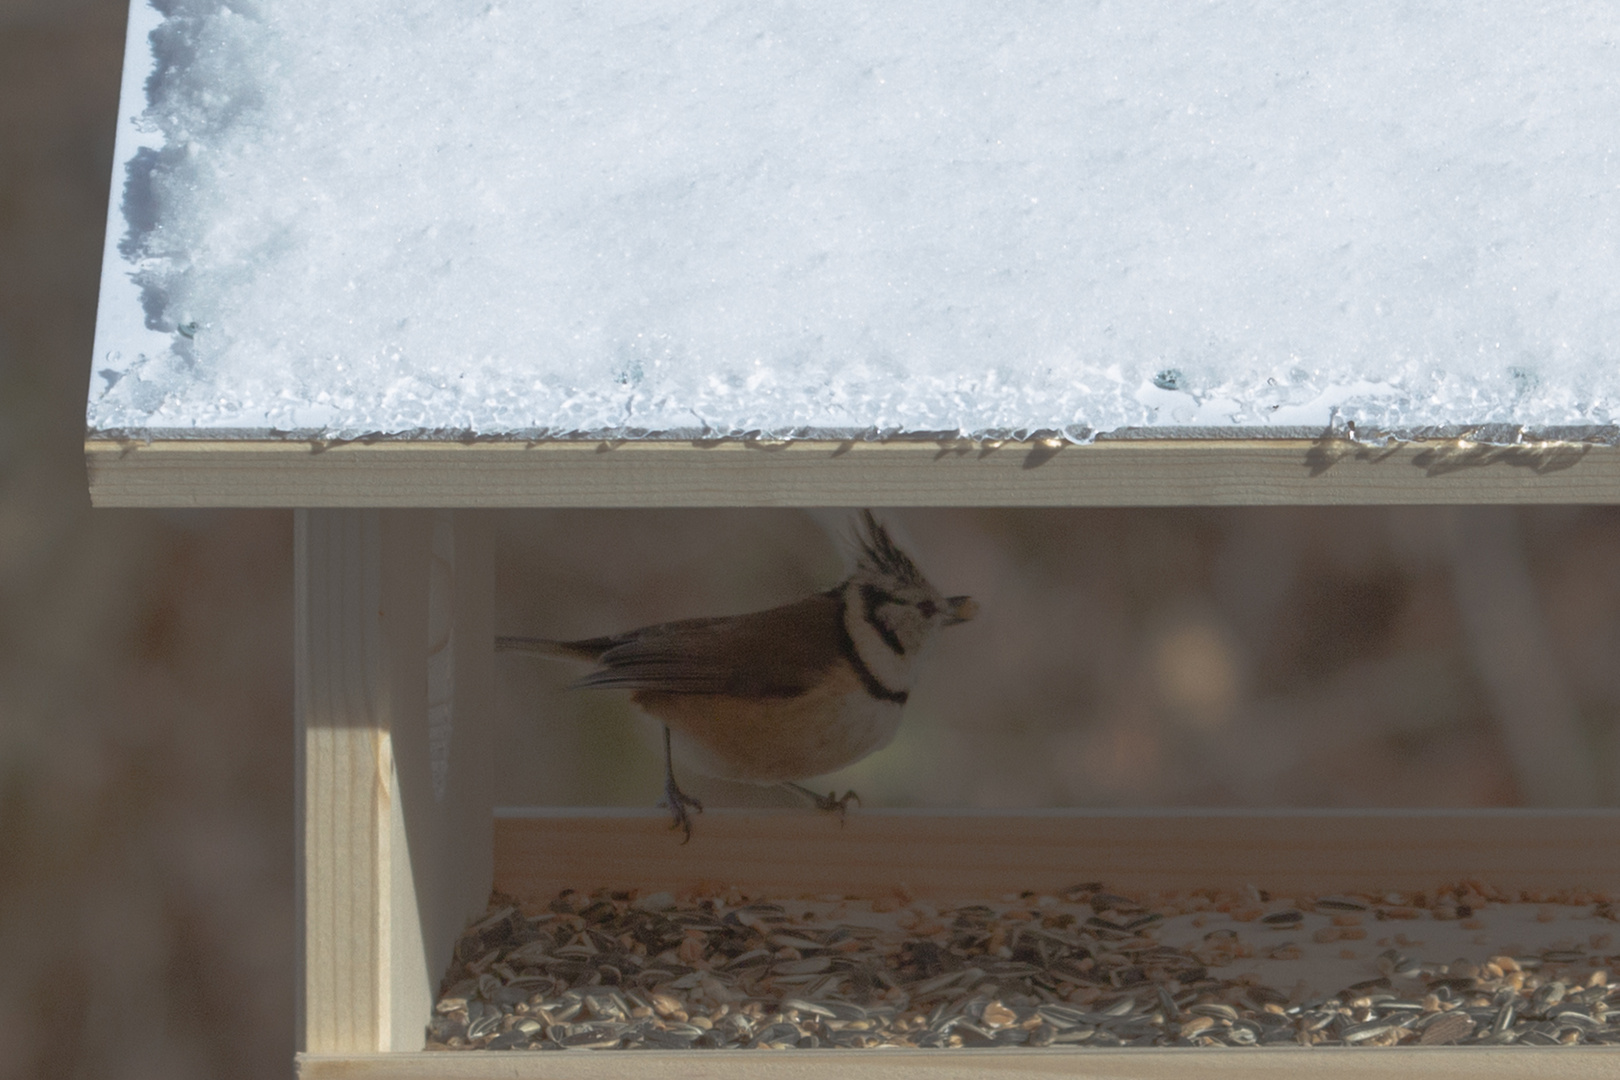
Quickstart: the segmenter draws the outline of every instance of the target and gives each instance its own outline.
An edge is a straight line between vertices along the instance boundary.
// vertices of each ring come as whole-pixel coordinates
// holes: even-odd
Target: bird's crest
[[[894,541],[886,529],[877,520],[870,509],[862,510],[860,522],[856,535],[858,567],[907,585],[926,586],[927,582],[913,561]]]

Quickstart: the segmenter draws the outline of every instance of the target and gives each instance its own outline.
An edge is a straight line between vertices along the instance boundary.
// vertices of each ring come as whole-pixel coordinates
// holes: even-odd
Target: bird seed
[[[503,897],[459,939],[426,1033],[427,1049],[927,1048],[1185,1046],[1620,1045],[1620,985],[1610,985],[1613,908],[1604,897],[1509,896],[1467,883],[1431,894],[1272,899],[1254,891],[1129,898],[1086,884],[1049,897],[1028,893],[989,903],[941,907],[907,900],[764,899],[733,893],[680,897],[667,893],[564,893],[534,911]],[[1363,914],[1392,930],[1371,943],[1346,938],[1344,923]],[[1491,942],[1486,925],[1519,944]]]

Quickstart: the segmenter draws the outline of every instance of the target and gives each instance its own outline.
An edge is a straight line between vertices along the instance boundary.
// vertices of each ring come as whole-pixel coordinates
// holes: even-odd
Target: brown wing
[[[603,666],[574,684],[585,688],[620,688],[679,694],[715,694],[745,697],[794,697],[806,692],[841,655],[843,603],[837,594],[819,594],[781,607],[745,615],[686,620],[647,627],[605,639],[591,639],[589,645],[605,644],[596,659]]]

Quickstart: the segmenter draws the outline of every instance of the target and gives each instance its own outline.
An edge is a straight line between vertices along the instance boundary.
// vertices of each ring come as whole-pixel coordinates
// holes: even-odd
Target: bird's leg
[[[692,829],[691,819],[686,808],[690,807],[701,813],[703,809],[701,802],[685,793],[679,788],[673,773],[670,729],[666,725],[664,729],[664,745],[666,762],[665,803],[670,809],[672,816],[671,828],[682,828],[685,834],[682,844],[689,842]]]
[[[850,802],[861,804],[860,798],[853,790],[847,790],[842,797],[838,797],[835,790],[824,796],[794,782],[782,782],[784,786],[811,800],[820,811],[827,812],[837,812],[842,822]]]

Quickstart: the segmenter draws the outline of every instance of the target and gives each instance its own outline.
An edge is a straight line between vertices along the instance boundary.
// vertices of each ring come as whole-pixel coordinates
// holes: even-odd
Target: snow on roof
[[[832,435],[1061,433],[1078,440],[1135,427],[1294,431],[1347,423],[1399,433],[1465,425],[1606,428],[1620,404],[1620,161],[1620,20],[1612,6],[1333,0],[1305,7],[1268,0],[883,0],[628,0],[610,5],[511,0],[135,0],[88,419],[92,431],[192,434]]]

